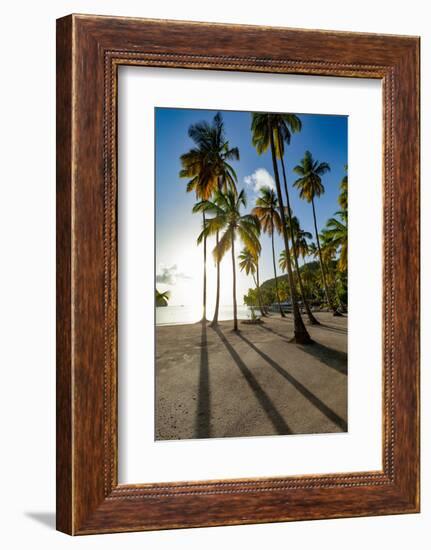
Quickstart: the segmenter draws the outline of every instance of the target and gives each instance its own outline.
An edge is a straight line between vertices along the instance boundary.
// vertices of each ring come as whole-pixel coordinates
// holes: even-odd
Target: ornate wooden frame
[[[419,38],[412,37],[106,17],[73,15],[57,20],[57,529],[70,534],[78,534],[251,523],[419,512]],[[384,273],[383,352],[383,471],[289,477],[132,485],[117,484],[116,243],[116,114],[117,66],[126,64],[146,66],[377,78],[383,81],[384,121]]]

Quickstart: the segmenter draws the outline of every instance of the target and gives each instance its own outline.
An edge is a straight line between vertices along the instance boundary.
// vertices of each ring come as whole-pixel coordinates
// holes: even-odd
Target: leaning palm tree
[[[240,261],[239,262],[239,266],[241,271],[245,271],[246,275],[250,275],[251,274],[257,291],[257,295],[259,306],[260,311],[262,316],[265,316],[265,311],[264,313],[263,307],[259,284],[258,256],[247,248],[245,246],[238,257]]]
[[[217,112],[211,124],[206,121],[202,121],[190,126],[188,132],[189,136],[195,144],[194,148],[180,157],[182,168],[180,177],[191,178],[187,185],[187,192],[195,191],[198,201],[209,199],[216,190],[225,192],[228,188],[236,191],[237,177],[235,171],[228,161],[239,159],[239,152],[237,147],[231,148],[225,136],[223,120],[221,114]],[[218,320],[220,288],[220,267],[217,262],[216,303],[212,324],[217,324]],[[203,297],[203,320],[206,320],[206,237],[203,242],[204,248],[204,274]],[[205,213],[202,211],[203,227],[205,224]],[[215,240],[218,242],[218,232]]]
[[[169,291],[161,292],[156,289],[155,290],[155,297],[156,307],[164,307],[168,306],[168,302],[170,298],[170,293]]]
[[[321,177],[330,170],[329,164],[325,162],[320,162],[314,159],[309,151],[306,151],[299,165],[294,166],[294,172],[300,176],[293,184],[300,192],[300,198],[312,204],[313,217],[317,247],[318,251],[321,270],[322,281],[325,292],[326,299],[329,306],[335,315],[339,315],[335,306],[334,306],[330,297],[323,261],[318,229],[317,224],[315,206],[315,197],[320,197],[325,191]]]
[[[290,250],[286,223],[286,219],[281,188],[277,161],[278,141],[278,133],[283,131],[283,126],[281,122],[289,115],[262,113],[252,113],[252,121],[251,125],[252,137],[252,143],[255,147],[259,155],[270,149],[277,192],[278,203],[282,227],[282,231],[287,260],[287,269],[294,321],[294,338],[297,343],[304,344],[310,343],[311,339],[303,322],[298,306],[290,258]]]
[[[303,260],[308,253],[308,244],[307,239],[312,239],[312,234],[301,229],[299,220],[296,216],[292,216],[291,213],[288,219],[288,229],[291,235],[292,249],[292,258],[295,265],[300,293],[310,324],[314,325],[318,325],[320,324],[311,311],[303,286],[302,277],[299,267],[298,257],[301,253]],[[284,259],[284,269],[286,272],[286,262]]]
[[[195,212],[201,211],[214,216],[206,220],[204,228],[198,238],[199,243],[208,236],[216,234],[218,231],[223,233],[218,243],[213,250],[213,256],[219,263],[229,249],[231,250],[233,278],[233,303],[234,331],[238,331],[236,288],[235,243],[237,236],[239,236],[246,248],[256,255],[260,253],[261,247],[259,239],[260,229],[259,222],[255,216],[249,214],[241,215],[241,207],[246,207],[246,196],[243,189],[238,195],[231,190],[227,190],[226,194],[216,191],[212,200],[202,201],[193,207]]]
[[[256,216],[259,220],[262,230],[271,237],[272,251],[273,264],[275,284],[276,294],[280,315],[285,318],[285,316],[280,303],[276,265],[274,239],[274,232],[281,233],[281,221],[278,209],[278,202],[274,191],[266,186],[260,189],[260,195],[256,201],[256,205],[252,210],[252,215]]]

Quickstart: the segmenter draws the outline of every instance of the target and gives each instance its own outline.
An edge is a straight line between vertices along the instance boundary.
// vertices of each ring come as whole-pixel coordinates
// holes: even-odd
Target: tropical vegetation
[[[292,314],[294,325],[294,341],[299,344],[309,344],[311,339],[302,317],[304,313],[310,324],[319,324],[313,312],[326,307],[336,316],[347,310],[347,267],[348,263],[347,214],[347,172],[340,183],[338,203],[340,208],[328,220],[324,227],[318,228],[316,211],[318,199],[325,193],[325,176],[331,169],[327,162],[316,160],[310,151],[306,151],[293,168],[295,177],[290,190],[285,163],[291,141],[302,129],[301,117],[293,114],[267,113],[251,113],[250,140],[258,155],[270,154],[275,189],[269,186],[260,187],[255,200],[248,211],[245,189],[238,189],[238,176],[233,164],[241,159],[238,147],[231,147],[227,138],[222,114],[217,112],[211,122],[203,121],[191,125],[188,134],[194,145],[180,157],[181,166],[180,177],[187,179],[186,192],[194,192],[196,200],[192,212],[201,215],[201,228],[196,237],[198,245],[203,245],[203,276],[202,323],[207,321],[207,283],[206,272],[208,239],[213,238],[214,245],[212,255],[216,266],[215,305],[212,326],[218,324],[221,279],[220,266],[226,254],[230,252],[232,278],[233,330],[238,331],[237,294],[237,267],[249,277],[253,284],[244,297],[244,303],[255,308],[264,317],[275,308],[282,317]],[[304,230],[291,205],[295,189],[300,198],[311,205],[314,235]],[[263,233],[271,239],[273,278],[261,283],[259,269]],[[169,293],[161,293],[156,290],[156,305],[167,305]],[[281,238],[283,250],[276,258],[275,241]],[[240,251],[236,241],[241,241]],[[277,264],[282,273],[277,274]]]
[[[259,195],[256,201],[256,205],[252,210],[252,215],[256,216],[260,223],[262,230],[270,236],[271,240],[273,266],[277,301],[279,310],[281,317],[286,317],[280,303],[280,298],[278,289],[276,263],[275,257],[274,234],[276,231],[280,235],[282,228],[282,224],[279,212],[277,198],[273,190],[268,187],[262,187]]]
[[[179,177],[188,178],[187,192],[195,191],[197,200],[206,201],[216,192],[225,193],[229,190],[236,195],[236,188],[237,176],[229,161],[239,159],[239,152],[237,147],[231,148],[226,138],[221,113],[216,113],[211,125],[206,121],[191,125],[188,132],[195,145],[196,146],[181,156],[182,169]],[[206,321],[206,235],[203,240],[204,252],[203,262],[204,266],[203,303],[202,321]],[[216,303],[213,324],[216,325],[218,321],[220,289],[220,267],[217,259],[217,266]],[[205,211],[202,210],[203,230],[205,227]],[[216,239],[218,246],[219,234],[217,230]]]
[[[321,176],[330,171],[330,167],[328,163],[319,161],[314,159],[310,151],[306,151],[299,164],[294,167],[294,172],[300,176],[293,184],[299,191],[300,198],[305,200],[312,205],[313,220],[315,231],[315,235],[321,270],[322,281],[325,292],[327,303],[332,310],[335,316],[339,313],[330,296],[325,267],[323,260],[322,251],[316,217],[315,199],[321,196],[325,191]]]
[[[261,249],[260,240],[260,225],[257,217],[250,214],[241,214],[241,207],[246,207],[246,196],[243,189],[238,195],[232,190],[228,190],[225,194],[216,190],[213,200],[199,201],[192,210],[195,212],[202,212],[214,215],[208,219],[198,239],[198,244],[211,235],[217,235],[220,231],[224,232],[213,250],[214,259],[218,265],[229,250],[231,251],[233,282],[233,299],[234,331],[238,331],[236,284],[236,269],[235,240],[239,236],[245,246],[253,254],[258,255]]]

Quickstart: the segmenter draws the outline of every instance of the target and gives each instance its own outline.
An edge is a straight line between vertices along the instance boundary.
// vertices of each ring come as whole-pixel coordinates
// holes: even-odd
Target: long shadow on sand
[[[197,438],[210,438],[210,399],[209,376],[208,351],[207,342],[207,333],[206,320],[201,323],[202,328],[201,333],[201,340],[199,380],[198,398],[196,424],[195,429]]]
[[[320,323],[319,328],[342,334],[347,334],[347,328],[338,327],[331,325]]]
[[[237,365],[245,379],[261,405],[278,434],[280,435],[293,433],[289,426],[276,408],[267,394],[262,388],[252,373],[242,360],[236,351],[226,338],[219,328],[212,328],[216,333]]]
[[[280,333],[271,328],[268,327],[263,324],[260,324],[259,327],[274,334],[280,338],[284,340],[288,343],[290,343],[290,341],[288,337],[287,336]],[[292,332],[292,337],[293,335],[293,330]]]
[[[347,353],[333,349],[315,341],[315,339],[311,345],[303,346],[299,346],[301,350],[313,356],[326,365],[331,368],[342,374],[347,375]]]
[[[337,414],[302,384],[294,377],[284,369],[275,361],[269,356],[258,348],[244,336],[240,333],[237,335],[258,354],[271,366],[288,381],[321,412],[331,421],[339,427],[343,431],[347,431],[347,422]]]
[[[347,353],[331,348],[313,340],[313,343],[306,346],[299,346],[301,350],[315,357],[327,366],[343,374],[347,375]],[[290,340],[285,336],[271,328],[261,324],[259,327],[276,335],[281,339],[290,344]]]

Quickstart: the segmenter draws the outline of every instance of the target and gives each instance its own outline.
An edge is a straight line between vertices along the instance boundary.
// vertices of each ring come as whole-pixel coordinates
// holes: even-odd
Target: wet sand
[[[162,326],[156,327],[156,440],[179,439],[340,432],[347,431],[347,317],[334,317],[329,313],[316,313],[320,326],[307,326],[314,343],[307,346],[299,346],[289,341],[293,335],[293,325],[290,314],[286,319],[273,316],[256,325],[239,324],[239,334],[232,331],[233,321],[222,321],[216,330],[205,324]]]

